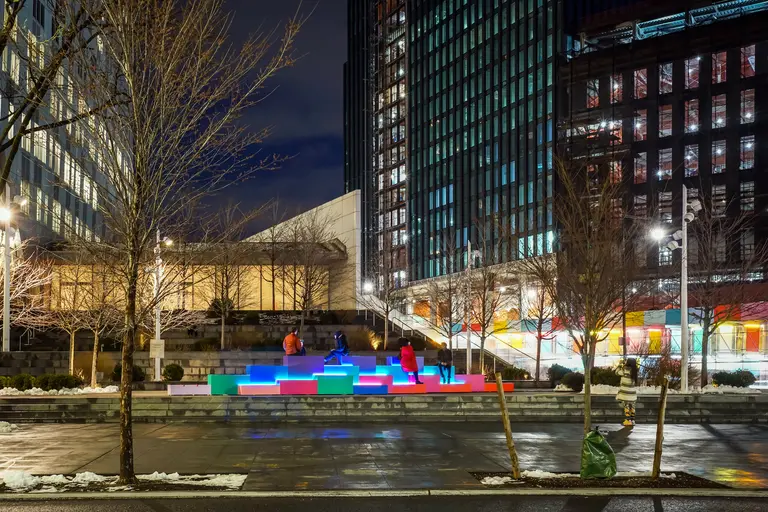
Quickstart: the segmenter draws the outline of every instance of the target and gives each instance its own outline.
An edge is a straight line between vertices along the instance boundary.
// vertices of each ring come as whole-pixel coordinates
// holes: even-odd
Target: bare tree
[[[88,306],[85,317],[85,325],[93,337],[93,346],[90,379],[91,388],[98,385],[97,378],[98,361],[100,350],[100,343],[102,336],[116,331],[120,324],[120,306],[116,303],[113,291],[115,286],[107,272],[100,272],[92,267],[91,273],[93,280],[89,289]]]
[[[226,322],[233,312],[250,307],[250,281],[247,275],[247,259],[252,250],[251,244],[242,241],[243,235],[243,226],[259,214],[259,209],[248,212],[241,210],[238,205],[230,203],[223,209],[218,217],[218,224],[215,228],[216,236],[220,234],[225,238],[214,249],[216,253],[213,263],[213,295],[210,308],[219,315],[220,323],[220,350],[226,350]],[[232,229],[232,226],[240,226],[240,229]]]
[[[523,317],[535,321],[536,352],[535,383],[540,382],[541,351],[542,341],[554,339],[555,330],[551,321],[555,315],[555,304],[548,292],[547,283],[554,282],[556,275],[556,266],[554,258],[543,256],[529,258],[521,258],[518,269],[519,275],[523,280],[525,289],[521,291],[521,298],[520,317],[522,322]],[[524,296],[527,307],[522,306]]]
[[[51,261],[27,241],[21,241],[12,245],[12,255],[10,269],[10,296],[11,326],[27,328],[46,328],[51,326],[51,319],[46,302],[46,290],[50,288],[52,278]],[[0,279],[4,280],[4,269],[0,264]],[[0,293],[0,307],[4,306],[4,296]]]
[[[505,243],[508,239],[505,228],[497,218],[490,216],[483,219],[476,219],[474,225],[480,246],[468,256],[473,259],[469,276],[469,294],[470,324],[474,323],[479,326],[480,348],[480,364],[481,372],[484,367],[485,357],[485,344],[488,337],[507,329],[507,321],[497,321],[497,316],[511,306],[511,294],[505,289],[510,279],[508,275],[509,266],[502,263],[505,247]]]
[[[275,168],[279,161],[271,156],[263,160],[255,149],[271,131],[267,128],[250,133],[238,120],[262,99],[267,80],[280,69],[293,63],[292,46],[301,23],[290,19],[283,33],[260,33],[234,49],[226,40],[232,17],[223,12],[223,0],[199,0],[137,3],[131,0],[116,0],[104,3],[106,66],[118,69],[117,79],[105,75],[102,82],[88,91],[94,104],[102,104],[116,87],[130,99],[130,103],[114,106],[92,123],[85,124],[91,147],[110,186],[102,191],[100,208],[104,217],[104,236],[100,243],[79,242],[115,276],[124,297],[120,423],[120,483],[135,484],[132,426],[132,373],[134,350],[145,318],[150,318],[157,304],[179,292],[178,279],[170,274],[185,265],[176,265],[170,250],[161,254],[165,271],[157,293],[142,294],[142,290],[152,289],[152,269],[156,267],[155,238],[158,231],[179,241],[201,232],[199,210],[202,200],[252,176],[258,170]],[[197,241],[203,244],[218,242],[204,230]]]
[[[71,264],[56,266],[56,270],[52,285],[54,289],[54,302],[50,317],[52,326],[66,333],[69,339],[69,374],[74,376],[74,364],[76,345],[76,337],[78,332],[89,328],[89,316],[91,292],[93,278],[90,265],[83,264],[80,259]]]
[[[271,287],[271,298],[272,310],[277,310],[277,295],[279,286],[279,292],[282,298],[285,291],[285,280],[286,276],[284,270],[285,255],[284,245],[288,236],[284,213],[281,213],[280,207],[278,202],[274,201],[268,208],[270,227],[255,236],[253,240],[266,246],[268,274],[261,276],[264,282],[270,283]]]
[[[754,212],[742,211],[739,203],[716,203],[710,196],[700,198],[703,207],[688,227],[689,245],[689,273],[688,292],[690,304],[694,307],[689,312],[702,328],[701,387],[708,383],[707,364],[711,341],[720,326],[729,321],[737,320],[742,316],[761,310],[767,287],[761,283],[761,276],[768,264],[768,246],[764,243],[755,243],[754,224]]]
[[[462,254],[457,245],[456,239],[457,233],[454,228],[444,230],[442,235],[438,239],[438,245],[437,250],[446,257],[446,275],[429,281],[426,286],[426,292],[429,299],[430,309],[430,322],[441,335],[447,338],[449,348],[453,350],[454,327],[462,323],[465,309],[466,299],[465,273],[461,272],[462,260]]]
[[[285,249],[292,256],[293,272],[289,278],[292,290],[292,296],[296,309],[300,311],[299,335],[302,336],[306,314],[311,309],[328,306],[330,279],[329,265],[335,251],[336,235],[333,226],[336,220],[320,210],[312,210],[289,221],[289,241]]]
[[[586,433],[591,427],[591,371],[594,365],[597,344],[608,337],[610,329],[620,322],[622,313],[621,305],[629,275],[634,273],[634,259],[622,240],[636,241],[637,226],[624,221],[621,185],[600,175],[589,166],[571,169],[558,162],[557,171],[560,187],[555,203],[556,217],[561,228],[559,248],[555,255],[556,272],[552,275],[542,274],[544,290],[553,299],[557,315],[577,348],[584,366],[584,429]]]

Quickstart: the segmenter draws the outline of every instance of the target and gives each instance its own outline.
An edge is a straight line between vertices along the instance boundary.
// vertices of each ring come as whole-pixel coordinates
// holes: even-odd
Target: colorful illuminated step
[[[441,393],[468,393],[472,392],[472,388],[470,383],[453,383],[449,384],[441,384],[439,388]]]
[[[241,384],[238,388],[239,394],[245,396],[281,395],[280,384],[275,384],[271,385],[267,384]]]
[[[314,395],[318,394],[318,380],[282,380],[279,382],[280,392],[281,395]]]
[[[388,386],[390,394],[423,394],[427,393],[425,384],[395,384]]]
[[[353,391],[355,395],[385,395],[389,393],[389,389],[388,385],[384,384],[370,383],[362,383],[353,385]]]
[[[485,392],[497,392],[497,384],[494,382],[486,382],[485,385]],[[515,387],[513,382],[503,382],[502,385],[504,392],[513,392]]]
[[[354,378],[352,375],[338,374],[316,374],[315,376],[317,383],[317,393],[323,395],[342,395],[353,394],[353,384]]]
[[[394,383],[394,377],[391,375],[381,375],[378,374],[374,375],[360,375],[358,381],[361,384],[371,384],[390,385]]]
[[[238,395],[238,386],[241,384],[248,384],[250,380],[248,375],[219,375],[209,374],[207,380],[211,390],[211,395]]]

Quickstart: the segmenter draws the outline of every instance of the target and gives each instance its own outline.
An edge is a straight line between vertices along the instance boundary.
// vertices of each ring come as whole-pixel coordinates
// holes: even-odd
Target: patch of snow
[[[71,395],[92,394],[115,393],[119,392],[119,386],[108,386],[101,388],[93,388],[89,387],[79,388],[65,388],[58,390],[52,390],[46,391],[40,388],[34,388],[23,391],[13,388],[4,388],[0,389],[0,396],[52,396]]]
[[[569,478],[574,477],[578,478],[580,476],[577,474],[563,473],[553,473],[545,471],[537,470],[527,470],[520,473],[523,478],[539,478],[546,479]]]
[[[111,478],[96,474],[92,472],[84,472],[82,473],[77,473],[71,481],[71,483],[82,485],[88,485],[94,483],[101,483],[105,482],[109,480],[114,480],[114,477]]]
[[[20,470],[7,470],[0,473],[0,480],[4,485],[8,489],[16,491],[23,491],[37,486],[40,482],[40,478],[32,475],[26,471]]]
[[[749,388],[737,387],[727,385],[723,385],[715,386],[710,384],[701,389],[700,392],[706,394],[748,394],[761,393],[761,391]]]
[[[93,484],[102,484],[105,492],[112,492],[129,489],[125,486],[116,486],[117,476],[105,476],[89,472],[78,473],[73,478],[62,475],[49,475],[40,477],[32,475],[24,471],[7,470],[0,473],[0,484],[4,484],[6,489],[17,492],[62,492],[76,488],[88,487]],[[137,475],[138,480],[145,482],[157,482],[204,487],[215,487],[236,490],[241,488],[248,476],[243,474],[181,475],[177,473],[163,473],[155,472],[148,475]]]
[[[495,486],[508,484],[512,482],[512,478],[507,476],[502,477],[496,476],[491,477],[486,477],[481,480],[481,484],[486,485],[490,485]]]
[[[17,425],[9,423],[4,421],[0,421],[0,434],[6,434],[11,433],[18,429],[19,428]]]
[[[138,480],[149,481],[163,481],[163,482],[179,480],[180,476],[179,473],[165,474],[167,473],[158,473],[157,471],[149,475],[144,475],[138,476]]]
[[[677,477],[675,473],[672,473],[668,474],[661,474],[660,476],[661,478],[672,479],[676,479]]]
[[[558,384],[554,389],[555,392],[572,392],[575,391],[571,388],[563,384]]]
[[[71,482],[66,476],[58,474],[60,475],[48,475],[40,477],[40,483],[44,485],[52,485],[50,486],[59,485],[65,485]]]
[[[217,475],[192,475],[189,479],[185,481],[185,477],[181,477],[180,482],[209,487],[223,487],[231,489],[240,489],[244,483],[248,475],[240,474],[219,474]]]

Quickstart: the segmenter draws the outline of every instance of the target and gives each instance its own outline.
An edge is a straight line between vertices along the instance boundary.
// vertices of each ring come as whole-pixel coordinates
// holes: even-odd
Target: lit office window
[[[690,133],[695,132],[699,130],[699,99],[693,99],[685,102],[685,132]]]
[[[611,79],[611,103],[618,103],[622,101],[623,95],[623,78],[621,74],[614,74]]]
[[[647,152],[643,152],[637,154],[634,159],[634,183],[645,183],[647,179]]]
[[[698,88],[700,79],[700,57],[693,57],[685,61],[685,89],[694,89]]]
[[[685,176],[688,177],[697,176],[699,171],[699,163],[698,144],[694,144],[692,145],[687,145],[685,148],[684,160],[685,170]]]
[[[643,110],[636,111],[634,122],[634,140],[638,141],[647,140],[647,110]]]
[[[753,181],[746,181],[740,183],[740,206],[742,211],[754,211],[754,199],[755,189]]]
[[[721,128],[726,126],[726,94],[722,94],[712,97],[712,128]]]
[[[712,83],[716,84],[718,83],[722,83],[726,81],[727,61],[727,53],[724,51],[712,54]]]
[[[672,105],[659,105],[659,137],[666,137],[672,135]]]
[[[648,69],[640,69],[634,71],[633,77],[634,85],[634,99],[646,98],[648,91]]]
[[[658,179],[664,179],[664,180],[672,178],[672,148],[666,148],[664,149],[660,149],[658,154],[659,158],[659,164],[657,174]]]
[[[595,108],[599,106],[599,79],[592,79],[587,81],[587,108]]]
[[[755,76],[755,44],[744,47],[741,48],[741,77],[744,78]]]
[[[659,64],[659,94],[664,94],[671,93],[673,89],[673,66],[671,62],[670,63]]]
[[[726,160],[726,140],[718,140],[712,142],[711,158],[712,164],[712,173],[715,174],[725,172]]]
[[[741,113],[740,115],[742,124],[753,122],[755,117],[755,89],[741,90]]]
[[[754,135],[748,135],[750,136],[741,137],[740,142],[740,169],[753,169],[755,160],[755,139]]]

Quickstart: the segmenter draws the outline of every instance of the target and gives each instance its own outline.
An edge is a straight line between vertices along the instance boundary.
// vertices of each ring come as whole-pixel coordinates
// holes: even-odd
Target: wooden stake
[[[502,418],[506,436],[507,445],[511,462],[513,479],[517,480],[520,479],[520,474],[519,463],[514,442],[513,440],[509,416],[503,386],[501,373],[498,371],[495,375],[497,387],[499,405],[501,410]]]
[[[658,479],[660,475],[660,469],[662,452],[663,436],[665,418],[665,414],[669,381],[667,377],[665,377],[662,385],[660,401],[657,422],[657,427],[652,474],[652,478]]]

